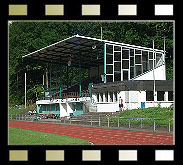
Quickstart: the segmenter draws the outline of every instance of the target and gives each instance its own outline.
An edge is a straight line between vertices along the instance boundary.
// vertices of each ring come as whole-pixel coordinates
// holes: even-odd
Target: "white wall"
[[[98,103],[97,106],[97,112],[114,112],[119,111],[119,105],[116,101],[116,103]]]
[[[165,65],[163,65],[159,67],[154,70],[155,76],[155,80],[166,80],[166,76]],[[153,80],[153,70],[151,70],[151,71],[141,76],[134,79],[135,80]]]
[[[60,109],[60,117],[68,116],[67,115],[67,107],[66,103],[59,103]]]

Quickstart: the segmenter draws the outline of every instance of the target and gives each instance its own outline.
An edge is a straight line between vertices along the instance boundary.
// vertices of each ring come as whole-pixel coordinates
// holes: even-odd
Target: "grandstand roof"
[[[73,36],[65,39],[45,47],[23,56],[24,59],[37,60],[35,61],[62,65],[67,65],[68,56],[71,56],[71,66],[75,67],[79,67],[79,60],[81,63],[81,68],[83,68],[87,69],[92,67],[99,66],[104,64],[104,43],[119,45],[123,45],[127,47],[134,48],[142,49],[153,50],[152,48],[148,48],[139,46],[132,45],[116,42],[88,37],[76,35]],[[163,50],[161,50],[153,49],[156,51],[163,52]]]

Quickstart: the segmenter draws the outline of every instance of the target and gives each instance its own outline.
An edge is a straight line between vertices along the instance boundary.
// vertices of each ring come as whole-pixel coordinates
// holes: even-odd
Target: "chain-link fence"
[[[54,119],[44,118],[44,116],[38,116],[38,122],[46,122],[57,123],[68,124],[79,125],[90,126],[99,127],[118,128],[137,129],[145,129],[155,131],[157,130],[164,131],[172,132],[173,130],[173,123],[174,119],[167,119],[147,118],[135,118],[115,117],[99,117],[101,116],[95,117],[97,116],[93,117],[92,115],[90,116],[78,118],[73,118],[63,117]],[[9,120],[30,121],[35,121],[35,117],[32,115],[10,115],[9,118]]]

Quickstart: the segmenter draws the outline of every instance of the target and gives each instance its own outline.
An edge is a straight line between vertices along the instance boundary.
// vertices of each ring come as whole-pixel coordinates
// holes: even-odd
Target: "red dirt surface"
[[[96,145],[173,145],[173,135],[169,134],[152,133],[146,132],[141,132],[124,130],[110,129],[99,128],[87,127],[77,126],[65,125],[57,124],[37,123],[32,122],[14,121],[9,121],[9,127],[13,127],[18,128],[25,129],[42,132],[73,137],[79,138],[90,142]]]

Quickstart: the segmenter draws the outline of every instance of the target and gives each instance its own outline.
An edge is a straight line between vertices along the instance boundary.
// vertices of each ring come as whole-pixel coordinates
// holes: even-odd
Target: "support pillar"
[[[69,67],[67,65],[67,94],[68,92],[68,77]]]
[[[26,71],[25,73],[25,110],[26,108]]]
[[[79,59],[79,95],[81,98],[81,63]]]
[[[106,83],[106,44],[104,44],[104,83]]]
[[[61,96],[62,84],[62,66],[60,66],[60,98],[61,100]]]

